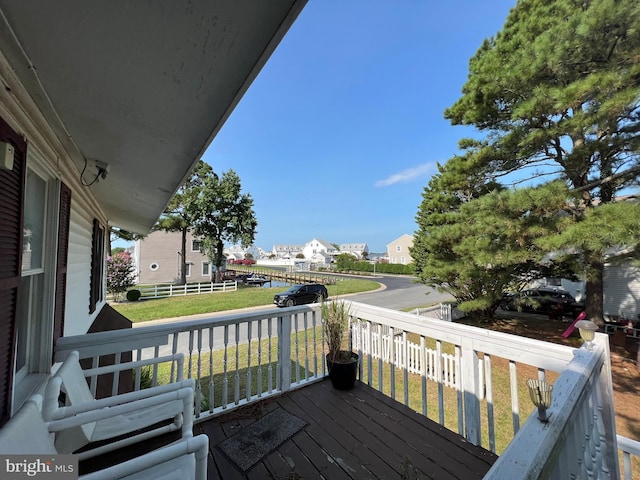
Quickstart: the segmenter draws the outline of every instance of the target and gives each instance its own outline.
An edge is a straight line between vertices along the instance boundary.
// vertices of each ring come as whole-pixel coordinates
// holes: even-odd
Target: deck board
[[[421,478],[473,480],[482,478],[497,458],[494,454],[468,443],[461,437],[362,383],[357,383],[353,390],[346,392],[336,391],[327,380],[289,392],[280,397],[270,399],[258,408],[250,406],[239,409],[196,425],[193,433],[205,432],[210,438],[211,460],[216,466],[209,470],[215,474],[209,478],[235,479],[288,478],[364,479],[369,478],[383,479],[400,478],[407,468],[415,468]],[[217,445],[275,408],[280,408],[304,420],[308,425],[244,473],[218,449]]]
[[[417,478],[408,475],[408,469],[416,470],[419,479],[468,480],[482,479],[498,456],[466,442],[463,438],[359,381],[352,391],[337,391],[325,380],[229,412],[194,425],[194,434],[205,433],[209,438],[208,478],[212,480],[311,479],[321,478],[332,480]],[[308,424],[244,472],[217,446],[275,409],[281,409],[303,420]],[[103,456],[105,464],[113,464],[174,440],[174,437],[157,438],[146,442],[135,449],[126,449]],[[92,469],[99,465],[94,460],[90,460]],[[87,469],[81,462],[81,473],[86,473]]]

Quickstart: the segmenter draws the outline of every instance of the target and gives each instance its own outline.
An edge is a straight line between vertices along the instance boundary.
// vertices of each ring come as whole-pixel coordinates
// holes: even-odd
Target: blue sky
[[[424,0],[311,0],[249,89],[203,157],[219,173],[232,168],[240,175],[243,191],[252,195],[258,223],[255,245],[270,250],[274,244],[303,244],[315,237],[333,243],[367,242],[371,252],[386,252],[386,244],[405,233],[412,234],[416,228],[415,219],[422,193],[438,162],[443,163],[457,152],[458,139],[474,134],[470,129],[451,126],[442,113],[458,99],[468,72],[468,62],[484,39],[499,32],[515,0],[429,2]]]

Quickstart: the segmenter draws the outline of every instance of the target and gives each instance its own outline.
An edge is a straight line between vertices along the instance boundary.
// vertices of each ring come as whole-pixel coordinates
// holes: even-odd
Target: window
[[[190,277],[191,275],[192,267],[193,263],[186,263],[186,277]]]
[[[210,273],[210,263],[208,262],[203,262],[202,265],[202,275],[204,276],[208,276]]]
[[[400,262],[400,263],[404,265],[405,263],[406,265],[406,257],[402,256],[401,255]]]
[[[149,269],[152,271],[157,271],[159,269],[159,265],[158,264],[154,262],[149,265]]]
[[[194,252],[200,252],[201,250],[201,244],[202,242],[198,240],[192,240],[192,246],[191,251]]]
[[[401,252],[401,245],[397,245],[396,248],[396,252]]]
[[[43,374],[48,371],[53,351],[53,330],[59,337],[62,333],[62,322],[64,306],[64,287],[66,283],[66,255],[68,235],[61,230],[68,229],[68,224],[60,226],[60,233],[57,225],[67,219],[71,201],[65,203],[66,216],[61,213],[61,190],[67,193],[70,200],[70,191],[64,186],[38,162],[37,157],[29,154],[24,195],[24,214],[20,287],[18,291],[16,310],[16,339],[14,369],[14,408],[18,407],[32,391]],[[60,282],[59,291],[56,291],[56,279]],[[55,260],[62,254],[61,264]],[[59,269],[63,275],[56,275]]]

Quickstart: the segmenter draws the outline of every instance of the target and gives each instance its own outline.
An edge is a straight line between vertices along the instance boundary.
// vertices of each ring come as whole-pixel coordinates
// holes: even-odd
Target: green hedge
[[[358,261],[347,255],[341,255],[337,257],[336,264],[336,269],[340,271],[369,272],[374,272],[374,265],[367,261]],[[405,274],[408,275],[415,275],[414,265],[412,264],[405,265],[401,264],[375,263],[375,273]]]

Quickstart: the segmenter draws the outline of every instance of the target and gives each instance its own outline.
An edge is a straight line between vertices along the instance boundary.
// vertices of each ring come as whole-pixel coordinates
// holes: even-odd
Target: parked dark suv
[[[513,294],[505,294],[500,307],[505,310],[541,313],[560,318],[564,315],[574,317],[584,309],[584,305],[576,302],[574,297],[567,291],[560,289],[546,288],[538,288],[525,290],[521,292]]]
[[[329,296],[326,287],[321,284],[301,284],[291,286],[288,290],[274,295],[273,303],[280,307],[287,306],[291,306],[319,302]]]

